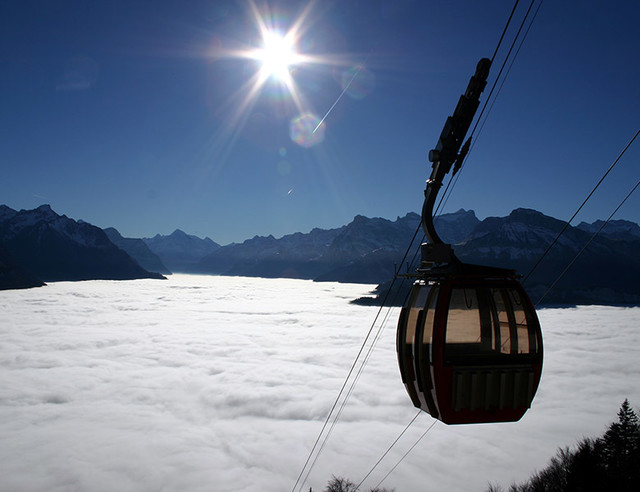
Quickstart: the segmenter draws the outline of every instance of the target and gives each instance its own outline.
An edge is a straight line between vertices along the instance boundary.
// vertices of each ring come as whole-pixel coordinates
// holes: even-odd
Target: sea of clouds
[[[60,282],[37,289],[0,292],[0,491],[287,491],[291,490],[379,308],[351,305],[349,301],[368,292],[372,286],[295,280],[173,275],[167,280]],[[519,423],[461,426],[437,424],[381,485],[402,492],[420,490],[483,491],[490,482],[505,485],[526,479],[535,469],[543,468],[557,448],[603,432],[626,397],[636,409],[640,404],[640,308],[588,306],[566,309],[543,309],[539,313],[545,336],[544,376],[532,408]],[[400,380],[395,353],[395,325],[398,309],[394,309],[349,401],[303,489],[321,491],[332,475],[344,475],[358,484],[416,413]],[[363,489],[377,484],[434,420],[423,413],[364,483]]]

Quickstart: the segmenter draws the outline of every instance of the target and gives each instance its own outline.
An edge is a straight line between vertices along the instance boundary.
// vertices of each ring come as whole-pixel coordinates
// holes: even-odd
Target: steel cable
[[[533,272],[539,265],[569,226],[572,221],[578,214],[607,176],[613,169],[621,159],[628,149],[633,143],[640,133],[640,128],[627,144],[622,151],[607,170],[581,204],[554,239],[549,245],[534,265],[523,279],[523,285],[528,280]]]
[[[324,433],[346,387],[361,356],[382,311],[385,306],[390,295],[393,289],[394,284],[398,276],[396,272],[387,292],[385,294],[380,307],[362,344],[353,362],[334,403],[309,454],[291,491],[294,492],[299,483],[301,490],[318,458],[345,406],[359,378],[361,373],[369,358],[372,350],[379,337],[386,320],[384,320],[379,328],[369,349],[351,386],[348,391],[346,396],[327,434],[307,472],[305,475],[305,471]],[[492,62],[500,47],[520,0],[516,0],[515,4],[508,19],[505,27],[493,55]],[[413,236],[400,264],[403,265],[414,242],[420,228],[419,225]],[[384,453],[386,455],[401,436],[399,436],[389,449]],[[441,206],[444,194],[437,208]],[[305,477],[301,484],[300,480],[304,474]],[[472,134],[478,124],[476,121]],[[417,416],[416,415],[409,425],[411,425]],[[399,291],[394,295],[398,296]],[[484,104],[483,111],[487,103]],[[450,179],[447,190],[451,181]],[[383,459],[381,458],[379,462]]]
[[[472,130],[471,134],[469,138],[473,135],[476,129],[484,111],[488,103],[500,77],[508,60],[513,49],[524,26],[534,4],[536,0],[532,0],[526,13],[521,23],[507,54],[496,79],[484,104],[480,114]],[[374,470],[377,466],[391,449],[395,445],[406,430],[413,422],[417,416],[412,420],[386,451],[383,455],[360,483],[356,488],[356,491],[364,481]],[[516,0],[515,4],[508,19],[495,51],[491,60],[493,62],[506,33],[515,11],[520,1]],[[515,58],[519,52],[523,42],[530,29],[531,25],[535,19],[542,3],[542,0],[539,5],[535,15],[526,31],[524,36],[511,62],[511,66]],[[453,180],[453,176],[449,181],[441,198],[436,208],[436,214],[443,204],[443,201],[447,195],[447,192]],[[433,425],[429,428],[418,441],[419,442]],[[417,441],[416,443],[409,449],[413,449],[417,445]],[[415,233],[411,245],[415,239],[417,232]],[[452,192],[453,188],[452,186],[451,190]],[[509,69],[507,73],[511,70]],[[464,167],[464,161],[463,164]],[[454,184],[455,187],[455,181]],[[406,253],[405,256],[406,259]]]
[[[640,179],[631,190],[619,204],[600,227],[591,237],[588,241],[565,268],[558,276],[551,285],[541,297],[535,305],[539,305],[549,292],[554,288],[557,283],[566,273],[580,256],[599,234],[610,221],[612,218],[627,200],[640,185]]]
[[[318,446],[336,408],[343,394],[368,341],[380,315],[393,289],[393,286],[398,276],[395,275],[390,285],[389,290],[385,293],[380,307],[354,360],[339,392],[331,408],[308,456],[291,491],[294,492],[300,483],[300,490],[306,481],[319,455],[325,444],[332,429],[337,421],[337,416],[319,449],[317,454],[310,466],[311,459]],[[404,264],[414,242],[419,230],[418,226],[402,259],[401,264]],[[341,407],[345,408],[347,397]],[[309,465],[309,469],[305,476],[305,471]],[[304,474],[304,480],[300,482]]]

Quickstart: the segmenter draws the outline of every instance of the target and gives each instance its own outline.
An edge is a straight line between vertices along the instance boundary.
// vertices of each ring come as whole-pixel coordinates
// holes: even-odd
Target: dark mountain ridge
[[[176,229],[171,235],[162,235],[158,234],[152,238],[143,238],[142,240],[154,254],[158,256],[164,265],[173,272],[187,272],[192,270],[192,265],[197,262],[205,256],[220,248],[220,245],[216,243],[207,237],[202,239],[194,235],[187,234],[180,229]]]
[[[164,274],[171,274],[172,272],[164,265],[159,257],[149,249],[147,245],[142,239],[132,238],[124,238],[116,229],[112,228],[103,229],[110,241],[126,252],[141,266],[148,271]]]
[[[255,276],[272,278],[283,277],[312,279],[319,281],[333,281],[363,283],[379,283],[393,275],[395,267],[420,223],[420,215],[409,213],[403,217],[397,217],[395,221],[379,218],[369,218],[359,215],[355,216],[352,222],[339,228],[325,230],[316,228],[308,233],[293,233],[277,239],[272,236],[256,236],[241,243],[224,246],[204,257],[188,269],[192,273]],[[472,211],[461,210],[453,214],[445,214],[440,218],[443,231],[442,236],[449,240],[468,235],[479,221]]]
[[[464,240],[454,245],[455,254],[464,262],[514,269],[524,277],[524,285],[535,304],[542,298],[542,304],[615,304],[619,305],[640,304],[640,260],[637,255],[640,239],[630,230],[623,235],[618,228],[612,233],[600,233],[576,259],[578,254],[592,238],[592,233],[581,228],[569,226],[536,267],[536,264],[564,227],[565,223],[536,211],[528,209],[516,209],[508,217],[490,217],[480,222]],[[391,283],[389,279],[377,288],[378,299],[387,292]],[[411,282],[396,282],[404,287],[394,286],[403,290],[394,296],[402,300]],[[549,290],[562,273],[562,278]]]
[[[640,304],[640,262],[633,253],[640,245],[640,239],[632,222],[619,220],[609,231],[606,226],[600,234],[574,262],[576,255],[590,241],[592,227],[600,228],[601,223],[583,224],[579,227],[568,227],[533,272],[533,267],[564,226],[564,222],[531,209],[517,209],[505,217],[489,217],[480,222],[473,212],[462,209],[454,213],[444,214],[435,220],[436,227],[443,240],[453,244],[457,257],[466,262],[511,268],[523,275],[531,273],[525,284],[535,301],[544,295],[544,302],[550,304],[600,303],[611,304]],[[377,293],[384,293],[396,271],[411,273],[416,267],[408,264],[415,256],[411,251],[404,265],[399,264],[413,235],[419,230],[414,249],[422,238],[419,215],[410,213],[393,221],[357,215],[352,222],[340,228],[328,230],[315,229],[307,234],[295,233],[277,239],[272,236],[262,237],[257,236],[242,243],[223,246],[193,265],[191,272],[209,274],[305,278],[314,280],[380,284]],[[551,291],[547,291],[555,279],[573,261],[572,265]]]
[[[164,278],[161,274],[146,271],[124,251],[113,244],[102,229],[82,221],[76,221],[53,211],[49,205],[43,205],[33,210],[16,211],[3,205],[0,209],[0,242],[19,267],[39,279],[46,281],[105,279],[116,280],[147,278]]]
[[[256,236],[241,243],[224,246],[204,257],[191,267],[191,272],[198,273],[231,275],[256,276],[271,278],[285,277],[290,278],[307,278],[311,279],[328,269],[328,260],[325,256],[327,249],[343,228],[329,230],[315,229],[306,234],[298,233],[286,235],[278,240],[271,235],[266,237]]]
[[[525,276],[525,286],[535,303],[544,295],[544,304],[640,304],[640,226],[630,221],[611,221],[576,259],[577,255],[604,224],[600,221],[568,228],[536,267],[537,263],[566,223],[530,209],[517,209],[505,217],[489,217],[480,222],[472,211],[462,210],[438,217],[435,223],[440,237],[453,245],[456,255],[464,262],[512,268]],[[377,294],[384,294],[396,272],[410,273],[415,271],[416,248],[423,237],[418,214],[409,213],[395,221],[358,215],[347,225],[333,229],[314,229],[307,233],[293,233],[277,239],[272,236],[256,236],[241,243],[220,246],[208,238],[202,239],[177,230],[170,235],[144,239],[145,243],[171,270],[202,274],[297,278],[330,281],[378,284]],[[88,224],[59,216],[47,206],[20,212],[0,206],[0,242],[6,246],[7,258],[44,280],[99,278],[139,278],[150,274],[110,241],[104,231]],[[114,230],[107,230],[113,240],[138,257],[130,246],[141,247],[141,240],[123,238]],[[404,264],[400,263],[414,234],[417,239]],[[86,259],[90,251],[92,255],[101,250],[103,257],[97,263]],[[116,257],[138,271],[123,273],[121,263],[115,262]],[[566,268],[566,273],[549,292],[550,286]],[[368,303],[381,302],[379,297],[362,300]],[[90,263],[94,270],[79,272]],[[404,292],[411,282],[404,282]]]

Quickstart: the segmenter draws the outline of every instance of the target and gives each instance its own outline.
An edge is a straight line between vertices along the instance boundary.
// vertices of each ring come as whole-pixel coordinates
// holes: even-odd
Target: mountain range
[[[463,239],[452,243],[456,256],[465,262],[513,269],[524,276],[523,284],[535,304],[540,302],[545,305],[590,304],[635,305],[640,303],[640,260],[637,254],[640,243],[640,227],[635,223],[621,220],[611,222],[601,230],[603,222],[598,220],[592,224],[582,223],[576,227],[568,226],[556,242],[558,235],[566,223],[533,210],[516,208],[508,217],[490,217],[477,223]],[[402,303],[410,287],[409,282],[393,282],[391,277],[376,288],[375,297],[362,298],[358,301],[365,304],[378,304],[384,296]],[[546,251],[555,240],[553,247]]]
[[[134,259],[146,270],[163,274],[171,274],[171,269],[170,271],[157,254],[152,251],[143,239],[131,238],[124,238],[114,227],[104,229],[104,231],[111,242],[130,255]]]
[[[379,284],[372,297],[361,299],[361,303],[380,303],[397,271],[411,272],[415,249],[422,239],[419,214],[411,213],[393,220],[357,216],[349,224],[333,229],[314,229],[307,233],[296,233],[277,238],[270,236],[256,236],[243,242],[221,246],[209,238],[202,239],[177,230],[170,235],[139,239],[124,238],[113,228],[102,230],[86,223],[55,214],[48,205],[33,210],[17,212],[5,206],[0,206],[0,289],[12,283],[7,279],[20,277],[17,272],[31,275],[31,281],[76,280],[88,278],[162,278],[162,273],[177,272],[222,275],[299,278],[327,281]],[[618,220],[609,222],[576,260],[576,255],[605,224],[601,221],[569,226],[541,262],[532,269],[566,223],[533,210],[517,209],[506,217],[490,217],[480,221],[472,210],[462,210],[439,216],[435,223],[440,237],[453,245],[456,254],[462,261],[512,268],[527,276],[525,286],[534,301],[543,296],[545,304],[640,304],[640,261],[635,253],[640,247],[640,226],[630,221]],[[417,234],[413,247],[404,263],[400,265],[411,239]],[[550,292],[546,292],[557,277],[573,261],[571,266]],[[20,281],[15,286],[31,286],[27,281]]]
[[[149,272],[143,268],[128,254],[113,243],[102,229],[88,223],[74,220],[54,212],[49,205],[43,205],[33,210],[16,211],[2,204],[0,210],[0,254],[0,287],[7,288],[39,286],[48,281],[103,279],[116,280],[124,280],[142,278],[164,278],[161,274]]]
[[[191,265],[198,262],[202,258],[220,248],[220,245],[216,243],[209,238],[202,239],[196,236],[187,234],[179,229],[176,229],[171,235],[162,235],[158,234],[152,238],[143,238],[142,240],[149,249],[154,252],[169,269],[174,272],[181,272],[188,271]]]

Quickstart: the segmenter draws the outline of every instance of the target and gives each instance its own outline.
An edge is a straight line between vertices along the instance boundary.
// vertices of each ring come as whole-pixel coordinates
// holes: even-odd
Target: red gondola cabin
[[[519,282],[511,276],[458,275],[439,279],[419,280],[413,286],[408,306],[402,310],[398,325],[397,346],[400,369],[403,381],[415,406],[449,424],[518,421],[530,406],[541,378],[543,352],[541,330],[534,308]]]

